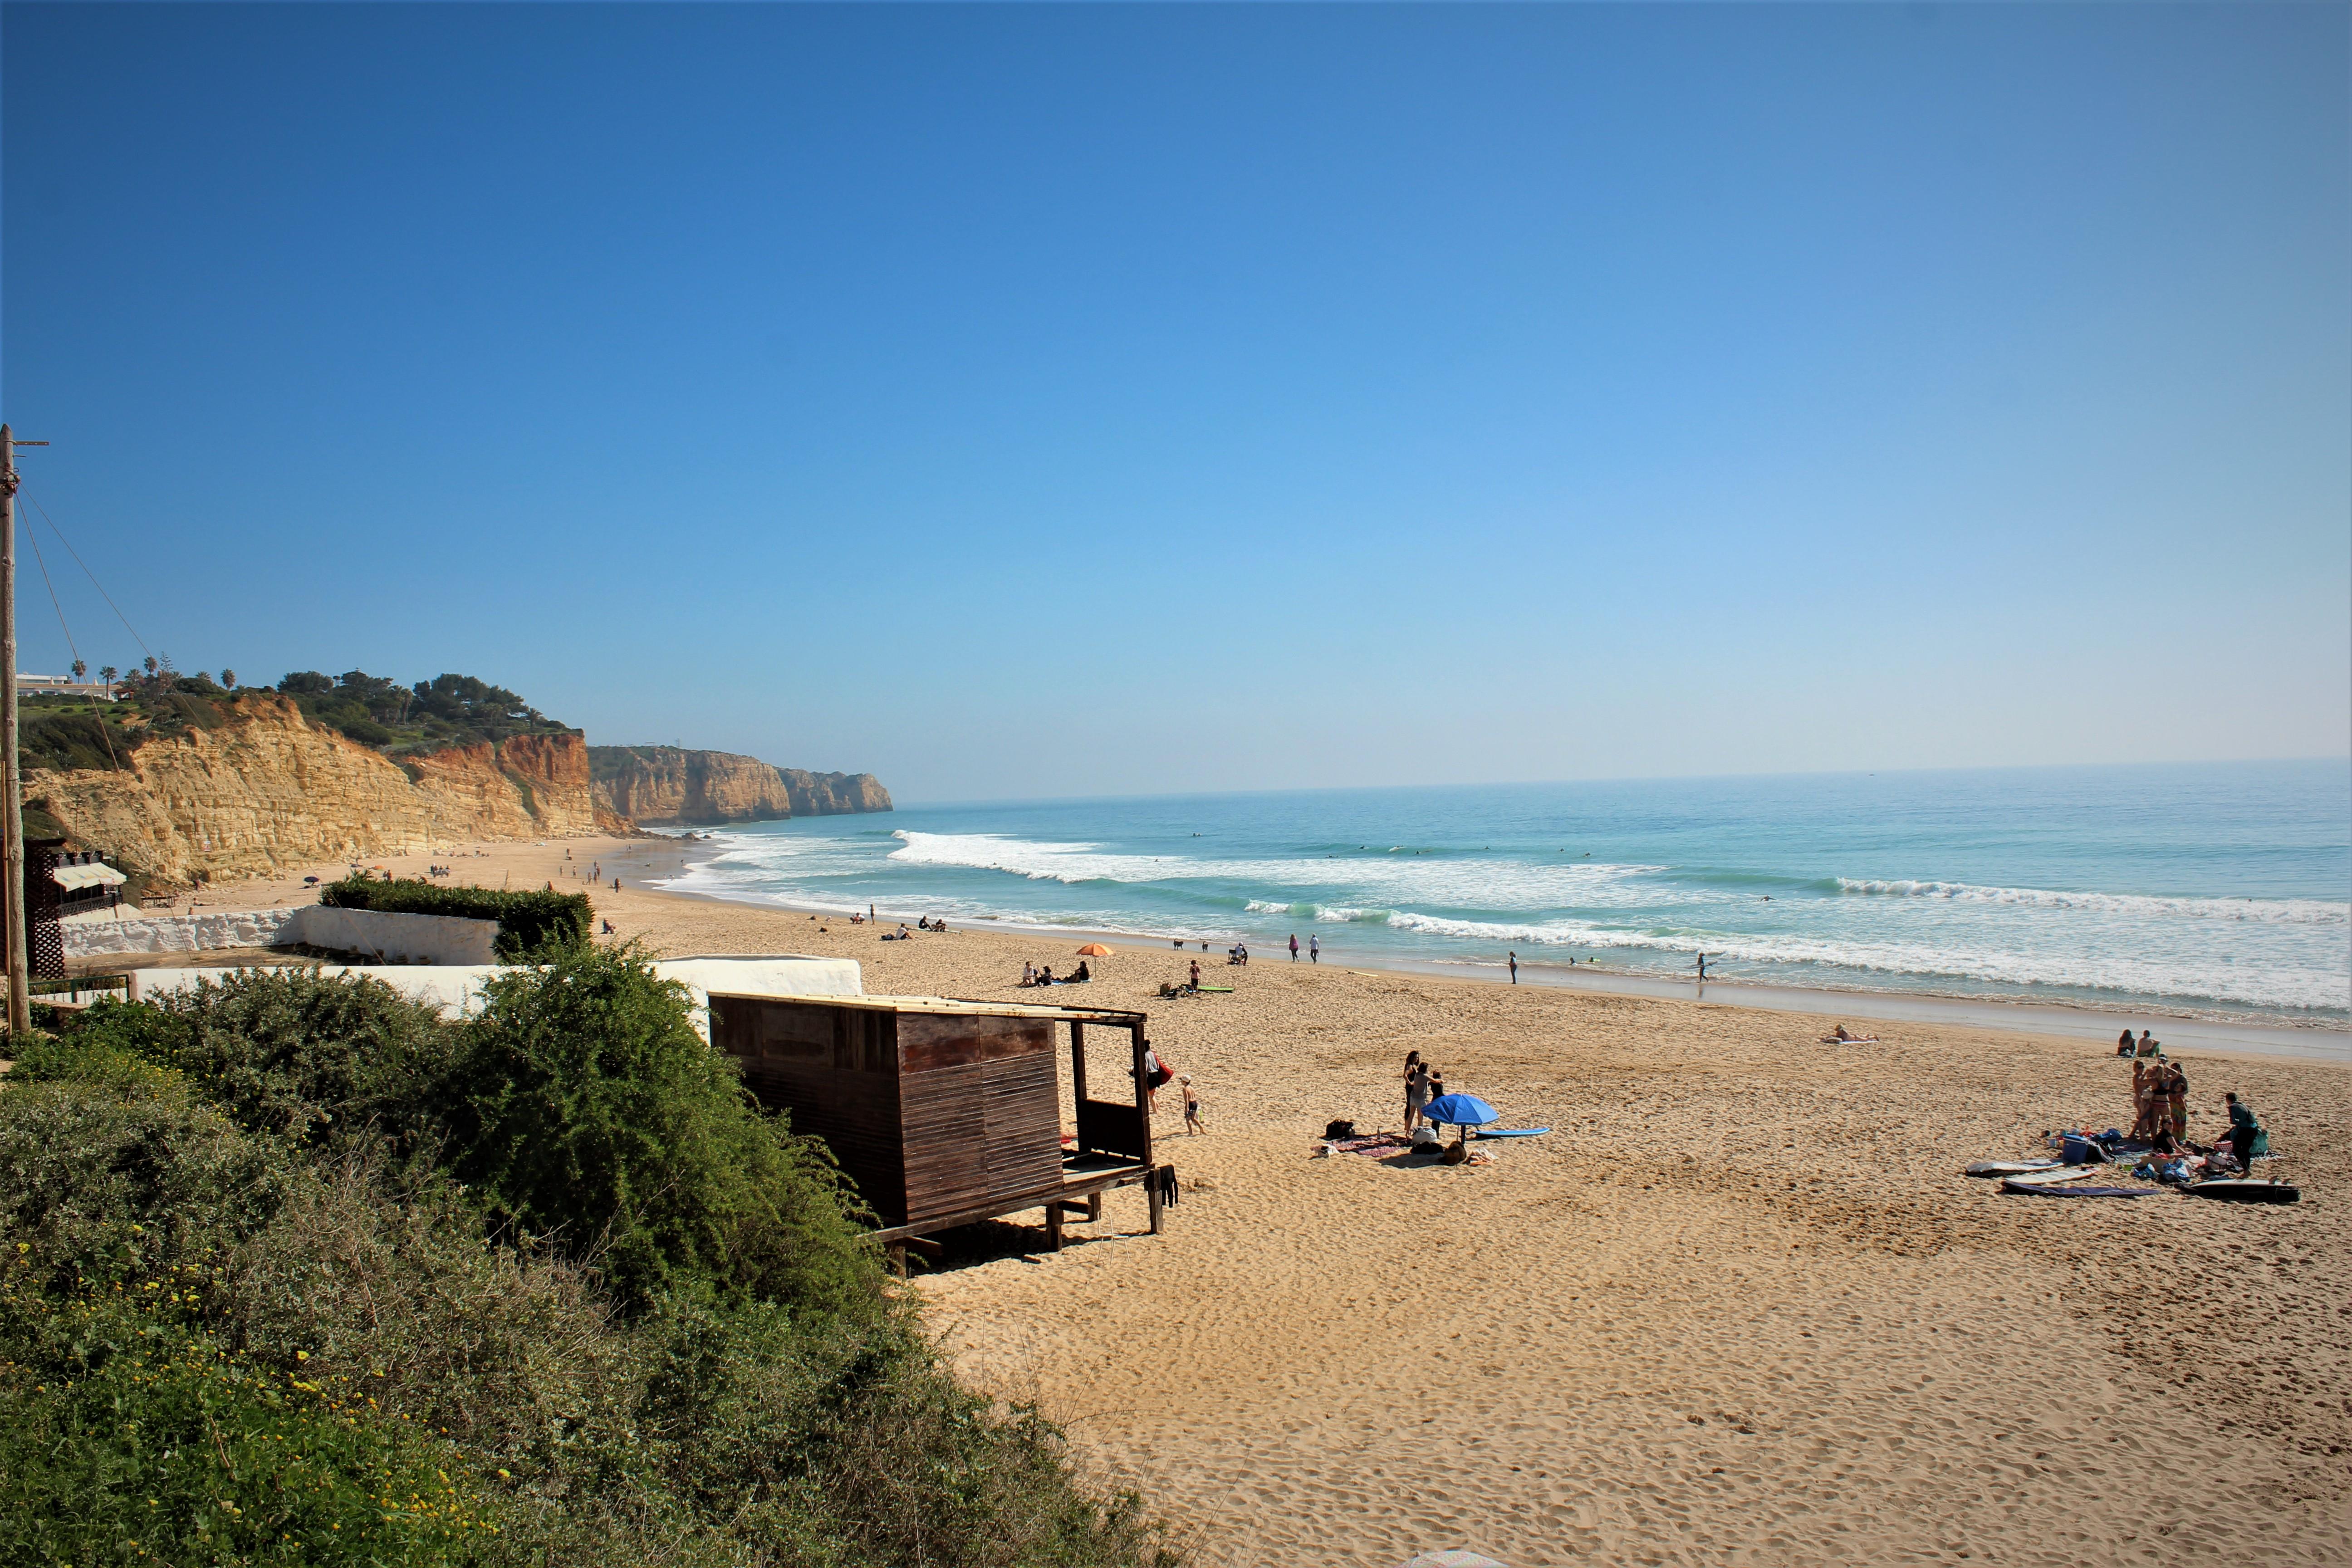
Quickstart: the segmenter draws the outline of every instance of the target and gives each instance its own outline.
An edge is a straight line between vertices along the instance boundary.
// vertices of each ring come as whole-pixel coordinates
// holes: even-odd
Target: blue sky
[[[807,767],[874,770],[908,800],[1254,787],[2345,753],[2352,734],[2352,207],[2345,7],[55,7],[7,5],[5,43],[5,397],[27,481],[144,637],[184,668],[481,674],[606,742],[684,741]],[[75,572],[58,583],[85,658],[127,664],[137,646]],[[23,668],[62,668],[66,645],[28,574]]]

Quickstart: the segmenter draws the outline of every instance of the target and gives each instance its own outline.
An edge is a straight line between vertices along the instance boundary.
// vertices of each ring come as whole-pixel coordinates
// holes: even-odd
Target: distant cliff
[[[586,744],[575,732],[520,734],[395,759],[309,718],[289,696],[248,690],[208,700],[182,699],[187,721],[169,731],[135,723],[116,732],[117,765],[52,767],[28,755],[24,795],[79,842],[105,850],[165,886],[268,875],[318,861],[423,851],[461,841],[532,839],[626,827],[593,803]]]
[[[595,805],[605,812],[643,824],[694,826],[824,815],[892,811],[890,795],[871,774],[816,773],[796,769],[781,769],[747,755],[663,746],[593,746],[587,748]]]

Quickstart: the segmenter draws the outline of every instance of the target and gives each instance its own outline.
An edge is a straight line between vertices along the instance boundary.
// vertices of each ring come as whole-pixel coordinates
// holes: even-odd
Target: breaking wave
[[[1849,894],[1948,900],[1961,902],[2117,914],[2139,918],[2179,917],[2297,925],[2345,925],[2352,922],[2352,905],[2313,900],[2225,899],[2129,895],[1983,886],[1956,882],[1904,879],[1887,880],[1839,878],[1835,880],[1840,892]]]

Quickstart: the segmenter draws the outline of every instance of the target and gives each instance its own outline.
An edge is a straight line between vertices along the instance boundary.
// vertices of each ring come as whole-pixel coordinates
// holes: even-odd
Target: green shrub
[[[448,1158],[457,1178],[480,1190],[497,1220],[523,1235],[552,1235],[572,1256],[594,1255],[620,1298],[636,1307],[671,1290],[726,1300],[765,1299],[826,1313],[871,1314],[882,1298],[878,1259],[856,1226],[853,1193],[821,1143],[792,1136],[782,1117],[762,1112],[742,1087],[736,1065],[694,1032],[684,986],[661,980],[639,952],[585,948],[541,967],[500,975],[485,984],[482,1011],[467,1024],[452,1071]]]
[[[102,1046],[173,1068],[194,1079],[206,1097],[246,1128],[315,1141],[374,1127],[405,1150],[431,1132],[431,1108],[425,1101],[446,1069],[453,1037],[436,1008],[405,997],[380,981],[360,976],[327,976],[309,968],[226,973],[147,1007],[103,1000],[93,1005],[73,1039],[89,1048]]]
[[[455,1447],[358,1405],[310,1378],[273,1371],[234,1354],[213,1336],[184,1327],[173,1305],[143,1290],[131,1302],[79,1299],[66,1305],[82,1333],[122,1347],[93,1363],[0,1366],[0,1522],[16,1563],[127,1563],[433,1565],[511,1562],[496,1506],[467,1474]]]
[[[729,1063],[692,1034],[682,996],[635,952],[590,952],[500,980],[479,1020],[446,1026],[363,982],[280,971],[152,1005],[96,1006],[58,1040],[30,1043],[0,1094],[0,1558],[63,1563],[548,1563],[593,1568],[1164,1568],[1176,1561],[1130,1496],[1099,1500],[1076,1483],[1057,1432],[1030,1412],[1002,1410],[960,1388],[887,1287],[831,1163],[746,1100]],[[575,1257],[510,1240],[550,1230]]]
[[[322,904],[384,912],[411,913],[496,921],[501,928],[494,944],[498,958],[506,963],[537,962],[554,953],[588,946],[593,910],[585,894],[444,886],[422,879],[376,880],[355,875],[323,887],[319,899]]]
[[[116,752],[122,748],[111,739],[102,721],[89,712],[27,710],[21,715],[19,731],[20,765],[26,769],[47,768],[63,771],[78,769],[109,770],[117,766]]]

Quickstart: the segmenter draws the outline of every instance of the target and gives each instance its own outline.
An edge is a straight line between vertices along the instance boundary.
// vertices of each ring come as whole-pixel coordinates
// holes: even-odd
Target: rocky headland
[[[888,793],[871,773],[817,773],[777,767],[747,755],[667,746],[589,746],[594,805],[614,817],[656,826],[700,826],[813,816],[891,811]]]

